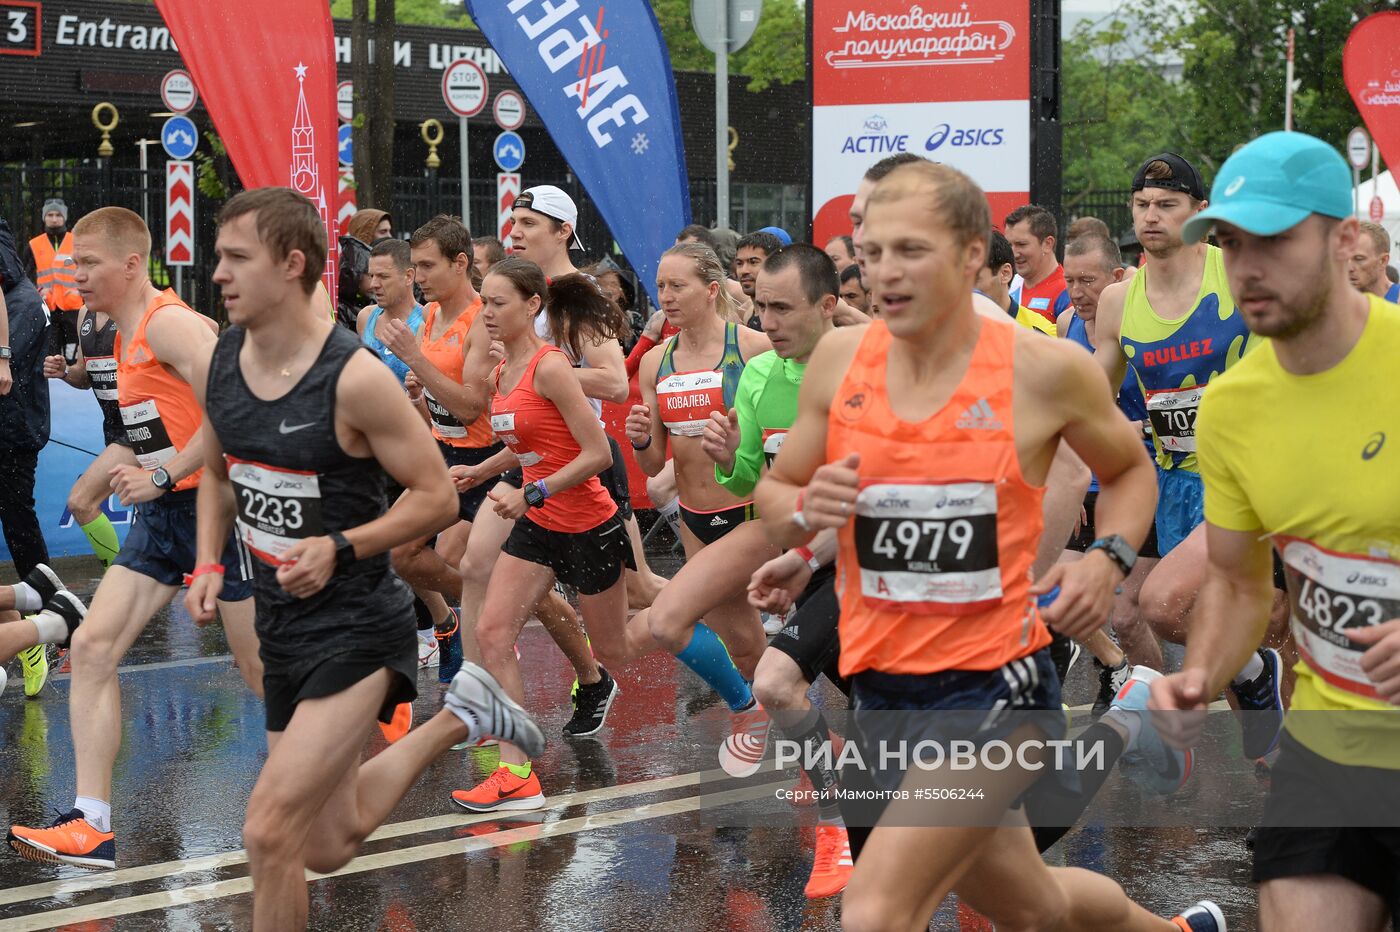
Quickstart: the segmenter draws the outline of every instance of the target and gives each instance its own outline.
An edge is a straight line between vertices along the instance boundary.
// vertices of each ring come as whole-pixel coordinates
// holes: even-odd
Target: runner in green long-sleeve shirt
[[[775,349],[751,359],[745,368],[737,389],[734,408],[726,426],[726,435],[737,429],[738,445],[727,460],[718,461],[715,467],[716,481],[737,497],[750,497],[764,467],[771,465],[796,414],[798,393],[806,367],[808,350],[800,359],[782,357]]]

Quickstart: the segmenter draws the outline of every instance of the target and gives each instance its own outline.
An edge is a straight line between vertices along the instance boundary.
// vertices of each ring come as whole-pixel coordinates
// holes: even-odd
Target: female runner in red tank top
[[[578,590],[582,618],[601,666],[616,668],[654,647],[644,625],[634,624],[629,641],[624,569],[633,565],[631,545],[615,504],[596,476],[612,459],[606,437],[564,352],[538,337],[533,320],[567,288],[571,317],[567,338],[577,342],[617,330],[623,312],[583,276],[568,276],[549,286],[540,268],[526,259],[508,258],[494,265],[483,282],[483,320],[492,340],[500,342],[505,358],[492,374],[492,429],[507,448],[479,466],[453,472],[459,483],[478,483],[518,465],[523,470],[523,489],[497,485],[489,495],[496,515],[515,521],[488,584],[475,635],[482,662],[517,702],[523,700],[523,685],[513,647],[534,606],[558,579]],[[517,747],[501,745],[501,767],[475,789],[453,792],[454,802],[473,811],[539,808],[545,802],[538,779]],[[617,692],[609,688],[607,703]]]

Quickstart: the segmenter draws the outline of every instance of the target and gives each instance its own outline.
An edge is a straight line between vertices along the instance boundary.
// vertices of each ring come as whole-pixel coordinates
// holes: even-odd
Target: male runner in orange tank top
[[[872,746],[879,712],[896,713],[904,741],[945,747],[955,738],[980,746],[997,739],[1030,758],[994,771],[985,760],[965,771],[943,767],[873,774],[881,791],[908,791],[909,799],[892,798],[861,850],[842,905],[845,929],[922,929],[950,890],[999,926],[1119,930],[1193,928],[1199,905],[1172,922],[1149,915],[1108,879],[1080,870],[1051,870],[1041,860],[1019,804],[1041,776],[1070,785],[1074,775],[1055,770],[1045,739],[1063,738],[1066,725],[1035,596],[1060,588],[1044,619],[1073,638],[1100,626],[1148,528],[1156,480],[1131,428],[1103,391],[1103,373],[1078,349],[975,313],[971,287],[984,260],[990,221],[985,195],[969,178],[946,166],[920,162],[897,168],[875,187],[866,206],[863,250],[867,274],[883,318],[867,327],[835,331],[818,344],[800,394],[798,415],[777,462],[758,488],[757,504],[776,544],[796,547],[825,527],[839,530],[841,673],[852,679],[863,759],[878,768],[881,750]],[[1099,546],[1077,563],[1054,567],[1032,587],[1030,569],[1039,538],[1045,477],[1063,437],[1100,477]],[[935,716],[950,709],[976,710],[970,722]]]
[[[206,365],[216,341],[214,322],[192,310],[172,292],[155,289],[147,274],[151,238],[139,214],[109,206],[85,215],[73,229],[77,287],[90,311],[107,313],[117,324],[118,399],[129,442],[141,465],[118,465],[111,469],[111,489],[136,512],[129,537],[94,594],[86,620],[71,638],[72,679],[70,697],[77,793],[75,804],[48,829],[12,828],[9,842],[23,857],[95,868],[115,867],[115,845],[111,822],[112,771],[120,747],[122,715],[116,666],[154,614],[167,604],[195,567],[195,496],[203,460],[203,415],[190,387],[191,375]],[[245,682],[261,698],[263,670],[253,625],[251,566],[246,552],[230,534],[223,553],[224,588],[218,604],[229,643]]]

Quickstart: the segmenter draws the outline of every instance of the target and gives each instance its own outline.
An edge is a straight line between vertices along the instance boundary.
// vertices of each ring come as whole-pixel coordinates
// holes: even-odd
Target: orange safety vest
[[[73,236],[70,230],[65,234],[59,249],[55,251],[47,234],[40,234],[29,241],[34,256],[37,272],[36,285],[42,293],[45,288],[51,289],[45,298],[49,310],[77,311],[84,304],[76,289],[75,278],[76,266],[72,258]]]

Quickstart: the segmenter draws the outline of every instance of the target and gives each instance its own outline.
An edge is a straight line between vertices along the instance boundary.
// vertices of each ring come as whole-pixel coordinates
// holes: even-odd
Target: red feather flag
[[[324,278],[334,308],[338,248],[336,217],[338,180],[336,94],[333,23],[326,0],[155,0],[244,187],[288,186],[307,196],[320,212],[330,242]]]

